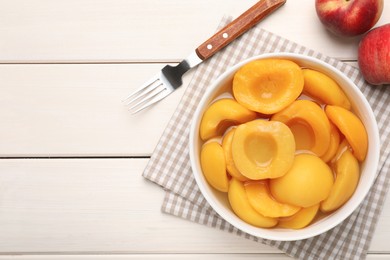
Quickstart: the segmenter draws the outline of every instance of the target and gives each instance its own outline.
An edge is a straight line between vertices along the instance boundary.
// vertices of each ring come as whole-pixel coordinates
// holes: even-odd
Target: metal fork
[[[212,56],[221,49],[230,43],[275,10],[284,4],[287,0],[261,0],[234,20],[216,33],[198,47],[185,59],[176,66],[166,65],[162,70],[122,101],[129,106],[129,109],[133,115],[144,109],[161,100],[167,96],[182,85],[182,77],[186,72]]]

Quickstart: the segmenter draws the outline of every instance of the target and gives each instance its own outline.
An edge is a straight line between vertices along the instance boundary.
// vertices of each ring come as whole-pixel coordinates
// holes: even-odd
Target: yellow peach
[[[256,118],[256,112],[250,110],[241,105],[233,99],[225,98],[216,101],[209,106],[204,113],[200,125],[200,136],[203,141],[207,140],[213,137],[222,135],[228,127],[246,122],[252,120]]]
[[[297,150],[307,150],[312,152],[321,157],[328,149],[331,137],[329,121],[325,113],[321,108],[321,107],[312,101],[306,100],[298,100],[293,102],[290,106],[272,116],[271,120],[282,122],[289,126],[294,136]]]
[[[364,161],[367,153],[368,147],[368,136],[365,128],[362,122],[355,114],[348,110],[344,108],[337,106],[333,106],[329,105],[325,107],[325,111],[330,121],[337,126],[340,131],[346,138],[348,142],[351,146],[354,154],[356,158],[360,161]]]
[[[234,213],[240,218],[244,221],[248,223],[257,227],[264,227],[266,228],[275,226],[278,223],[277,218],[266,217],[257,212],[250,204],[243,183],[233,177],[229,182],[228,199]]]
[[[276,178],[284,175],[290,168],[294,160],[295,146],[294,137],[290,130],[285,124],[275,121],[255,120],[238,126],[235,131],[232,142],[232,152],[234,163],[241,174],[250,179],[255,180],[270,178]]]
[[[338,130],[334,125],[333,123],[330,123],[330,141],[328,149],[321,157],[321,159],[325,162],[329,162],[335,155],[338,149],[340,142],[340,134]]]
[[[223,192],[228,192],[228,178],[226,170],[226,166],[225,157],[223,149],[219,143],[212,141],[214,142],[209,142],[203,145],[201,151],[200,161],[203,174],[210,185],[216,189]]]
[[[329,212],[337,209],[350,199],[357,187],[360,175],[360,170],[358,161],[349,150],[346,150],[336,162],[334,167],[336,176],[335,181],[328,198],[321,202],[320,210],[324,212]]]
[[[301,94],[304,83],[302,69],[295,63],[293,61],[281,59],[264,59],[250,62],[243,66],[235,73],[233,81],[233,95],[238,102],[249,109],[264,114],[272,114],[277,112],[289,105],[292,102]]]
[[[327,198],[330,193],[333,183],[333,174],[329,166],[318,157],[311,154],[298,154],[295,158],[293,165],[289,171],[282,177],[270,180],[270,189],[271,193],[276,200],[282,203],[285,203],[301,207],[309,207],[319,203]]]
[[[347,140],[344,138],[340,143],[338,148],[334,156],[329,163],[332,167],[334,166],[337,161],[341,157],[344,152],[348,150],[352,152],[352,149]]]
[[[233,136],[236,128],[232,128],[224,135],[222,143],[222,147],[225,153],[226,165],[228,173],[233,177],[241,181],[245,181],[249,179],[242,175],[236,167],[233,158],[232,149],[232,145]]]
[[[340,87],[337,82],[325,74],[315,70],[311,69],[303,69],[304,80],[304,84],[303,93],[311,97],[324,103],[324,104],[335,105],[341,106],[347,109],[351,109],[351,104],[348,98]]]
[[[311,223],[315,217],[317,213],[319,208],[319,204],[316,204],[310,207],[304,208],[303,208],[295,214],[291,216],[282,218],[279,218],[278,228],[279,227],[293,229],[300,229],[305,227]]]
[[[253,208],[258,212],[263,215],[267,217],[283,217],[290,216],[298,212],[302,208],[295,206],[278,202],[272,196],[269,190],[268,183],[267,181],[249,181],[244,183],[245,190],[250,203]]]

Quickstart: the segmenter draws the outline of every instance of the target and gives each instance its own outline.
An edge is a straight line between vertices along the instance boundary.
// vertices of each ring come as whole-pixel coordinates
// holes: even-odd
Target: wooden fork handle
[[[197,48],[196,52],[200,59],[205,60],[212,56],[221,49],[230,43],[245,32],[251,28],[264,18],[284,4],[287,0],[261,0],[230,23],[208,39]]]

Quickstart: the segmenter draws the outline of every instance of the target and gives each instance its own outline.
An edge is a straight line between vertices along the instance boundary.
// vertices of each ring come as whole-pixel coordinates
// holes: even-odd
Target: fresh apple
[[[383,0],[316,0],[315,5],[316,11],[319,18],[323,25],[330,31],[337,35],[350,37],[359,35],[365,33],[373,27],[379,19],[383,10]]]
[[[359,44],[358,51],[358,63],[362,74],[367,82],[374,85],[390,84],[390,22],[388,24],[378,27],[370,31],[364,36]]]

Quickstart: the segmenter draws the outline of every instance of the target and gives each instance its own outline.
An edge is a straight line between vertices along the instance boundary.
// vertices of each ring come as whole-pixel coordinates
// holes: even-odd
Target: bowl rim
[[[190,125],[189,144],[189,149],[190,161],[194,178],[202,194],[213,209],[225,220],[236,228],[249,234],[260,238],[283,241],[292,241],[310,238],[321,234],[337,226],[355,211],[357,207],[361,204],[368,193],[376,177],[380,151],[379,132],[375,116],[366,98],[354,82],[338,69],[322,60],[302,54],[281,52],[279,53],[268,53],[254,56],[241,61],[229,68],[215,79],[206,90],[197,107]],[[358,107],[359,111],[366,113],[364,121],[368,121],[370,127],[369,144],[369,151],[364,162],[365,168],[369,168],[368,173],[368,181],[362,186],[360,177],[358,186],[354,194],[346,204],[317,223],[309,225],[310,226],[298,230],[267,228],[263,228],[255,227],[241,220],[230,210],[228,210],[214,199],[211,193],[210,187],[206,184],[197,158],[199,154],[195,146],[199,136],[199,126],[202,114],[207,106],[211,101],[211,96],[216,94],[219,86],[230,77],[241,67],[247,63],[255,60],[273,58],[294,60],[305,63],[315,64],[319,67],[336,75],[338,79],[345,82],[351,88],[346,89],[344,85],[341,86],[344,92],[348,89],[349,93],[358,99],[357,103],[361,103],[364,108]],[[359,187],[360,193],[356,193]]]

